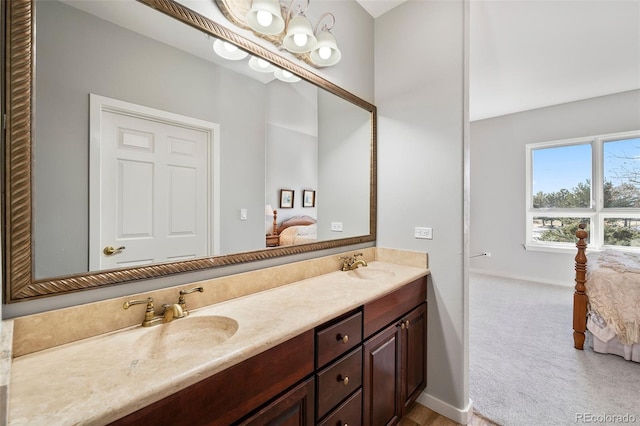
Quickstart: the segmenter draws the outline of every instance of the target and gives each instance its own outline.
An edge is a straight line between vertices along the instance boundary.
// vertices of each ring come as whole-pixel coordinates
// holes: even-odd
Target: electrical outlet
[[[343,223],[341,222],[331,222],[331,231],[338,232],[342,232],[343,230]]]
[[[482,256],[488,257],[491,257],[491,253],[489,252],[484,252],[483,251]]]
[[[433,239],[433,232],[432,228],[422,227],[415,227],[414,234],[415,238],[422,239]]]

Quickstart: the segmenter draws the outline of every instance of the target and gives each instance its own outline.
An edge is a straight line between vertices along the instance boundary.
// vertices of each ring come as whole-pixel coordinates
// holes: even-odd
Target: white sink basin
[[[384,269],[380,269],[368,267],[361,267],[354,270],[348,271],[347,274],[349,276],[355,278],[367,280],[384,280],[392,278],[395,274],[395,272]]]
[[[224,342],[233,336],[238,329],[238,322],[232,318],[221,316],[194,316],[174,320],[169,323],[156,325],[144,330],[144,333],[136,343],[136,350],[141,352],[140,356],[149,359],[167,359],[174,360],[195,353],[209,349]]]

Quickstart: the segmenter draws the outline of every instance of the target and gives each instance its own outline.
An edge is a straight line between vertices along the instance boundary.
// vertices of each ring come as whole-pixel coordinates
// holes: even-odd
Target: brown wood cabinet
[[[280,425],[283,426],[313,425],[314,421],[314,409],[315,381],[312,377],[294,388],[272,402],[245,421],[241,422],[240,425],[245,426]]]
[[[398,422],[426,386],[426,334],[427,330],[426,278],[413,282],[391,294],[364,306],[365,335],[370,337],[363,343],[363,425],[392,425]],[[374,332],[375,327],[367,326],[367,319],[376,324],[388,323],[380,332]]]
[[[426,276],[307,332],[112,423],[117,425],[162,423],[176,425],[289,425],[293,426],[322,425],[387,425],[397,423],[426,385]]]

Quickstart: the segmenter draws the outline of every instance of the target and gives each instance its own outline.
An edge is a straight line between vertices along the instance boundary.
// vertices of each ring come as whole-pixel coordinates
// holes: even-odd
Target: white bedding
[[[613,340],[617,340],[627,353],[626,359],[632,359],[633,346],[637,352],[640,341],[640,253],[632,253],[613,250],[606,250],[599,253],[590,253],[588,257],[586,292],[589,298],[589,316],[586,328],[600,341],[593,346],[603,350],[607,345],[614,345]]]
[[[281,231],[280,236],[280,246],[286,245],[301,244],[306,243],[315,242],[317,238],[317,224],[312,224],[310,225],[301,225],[291,226]]]

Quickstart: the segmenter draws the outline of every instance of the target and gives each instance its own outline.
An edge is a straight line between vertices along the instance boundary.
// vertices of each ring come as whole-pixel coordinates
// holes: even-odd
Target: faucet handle
[[[188,311],[186,308],[186,303],[184,295],[189,294],[196,292],[204,292],[204,288],[200,286],[201,287],[197,287],[187,290],[180,290],[178,303],[182,309],[185,316],[188,315]]]
[[[147,299],[141,300],[132,300],[124,302],[123,309],[127,310],[130,306],[140,304],[146,304],[145,318],[142,324],[145,326],[151,322],[155,318],[155,314],[153,302],[153,298],[149,297]]]

